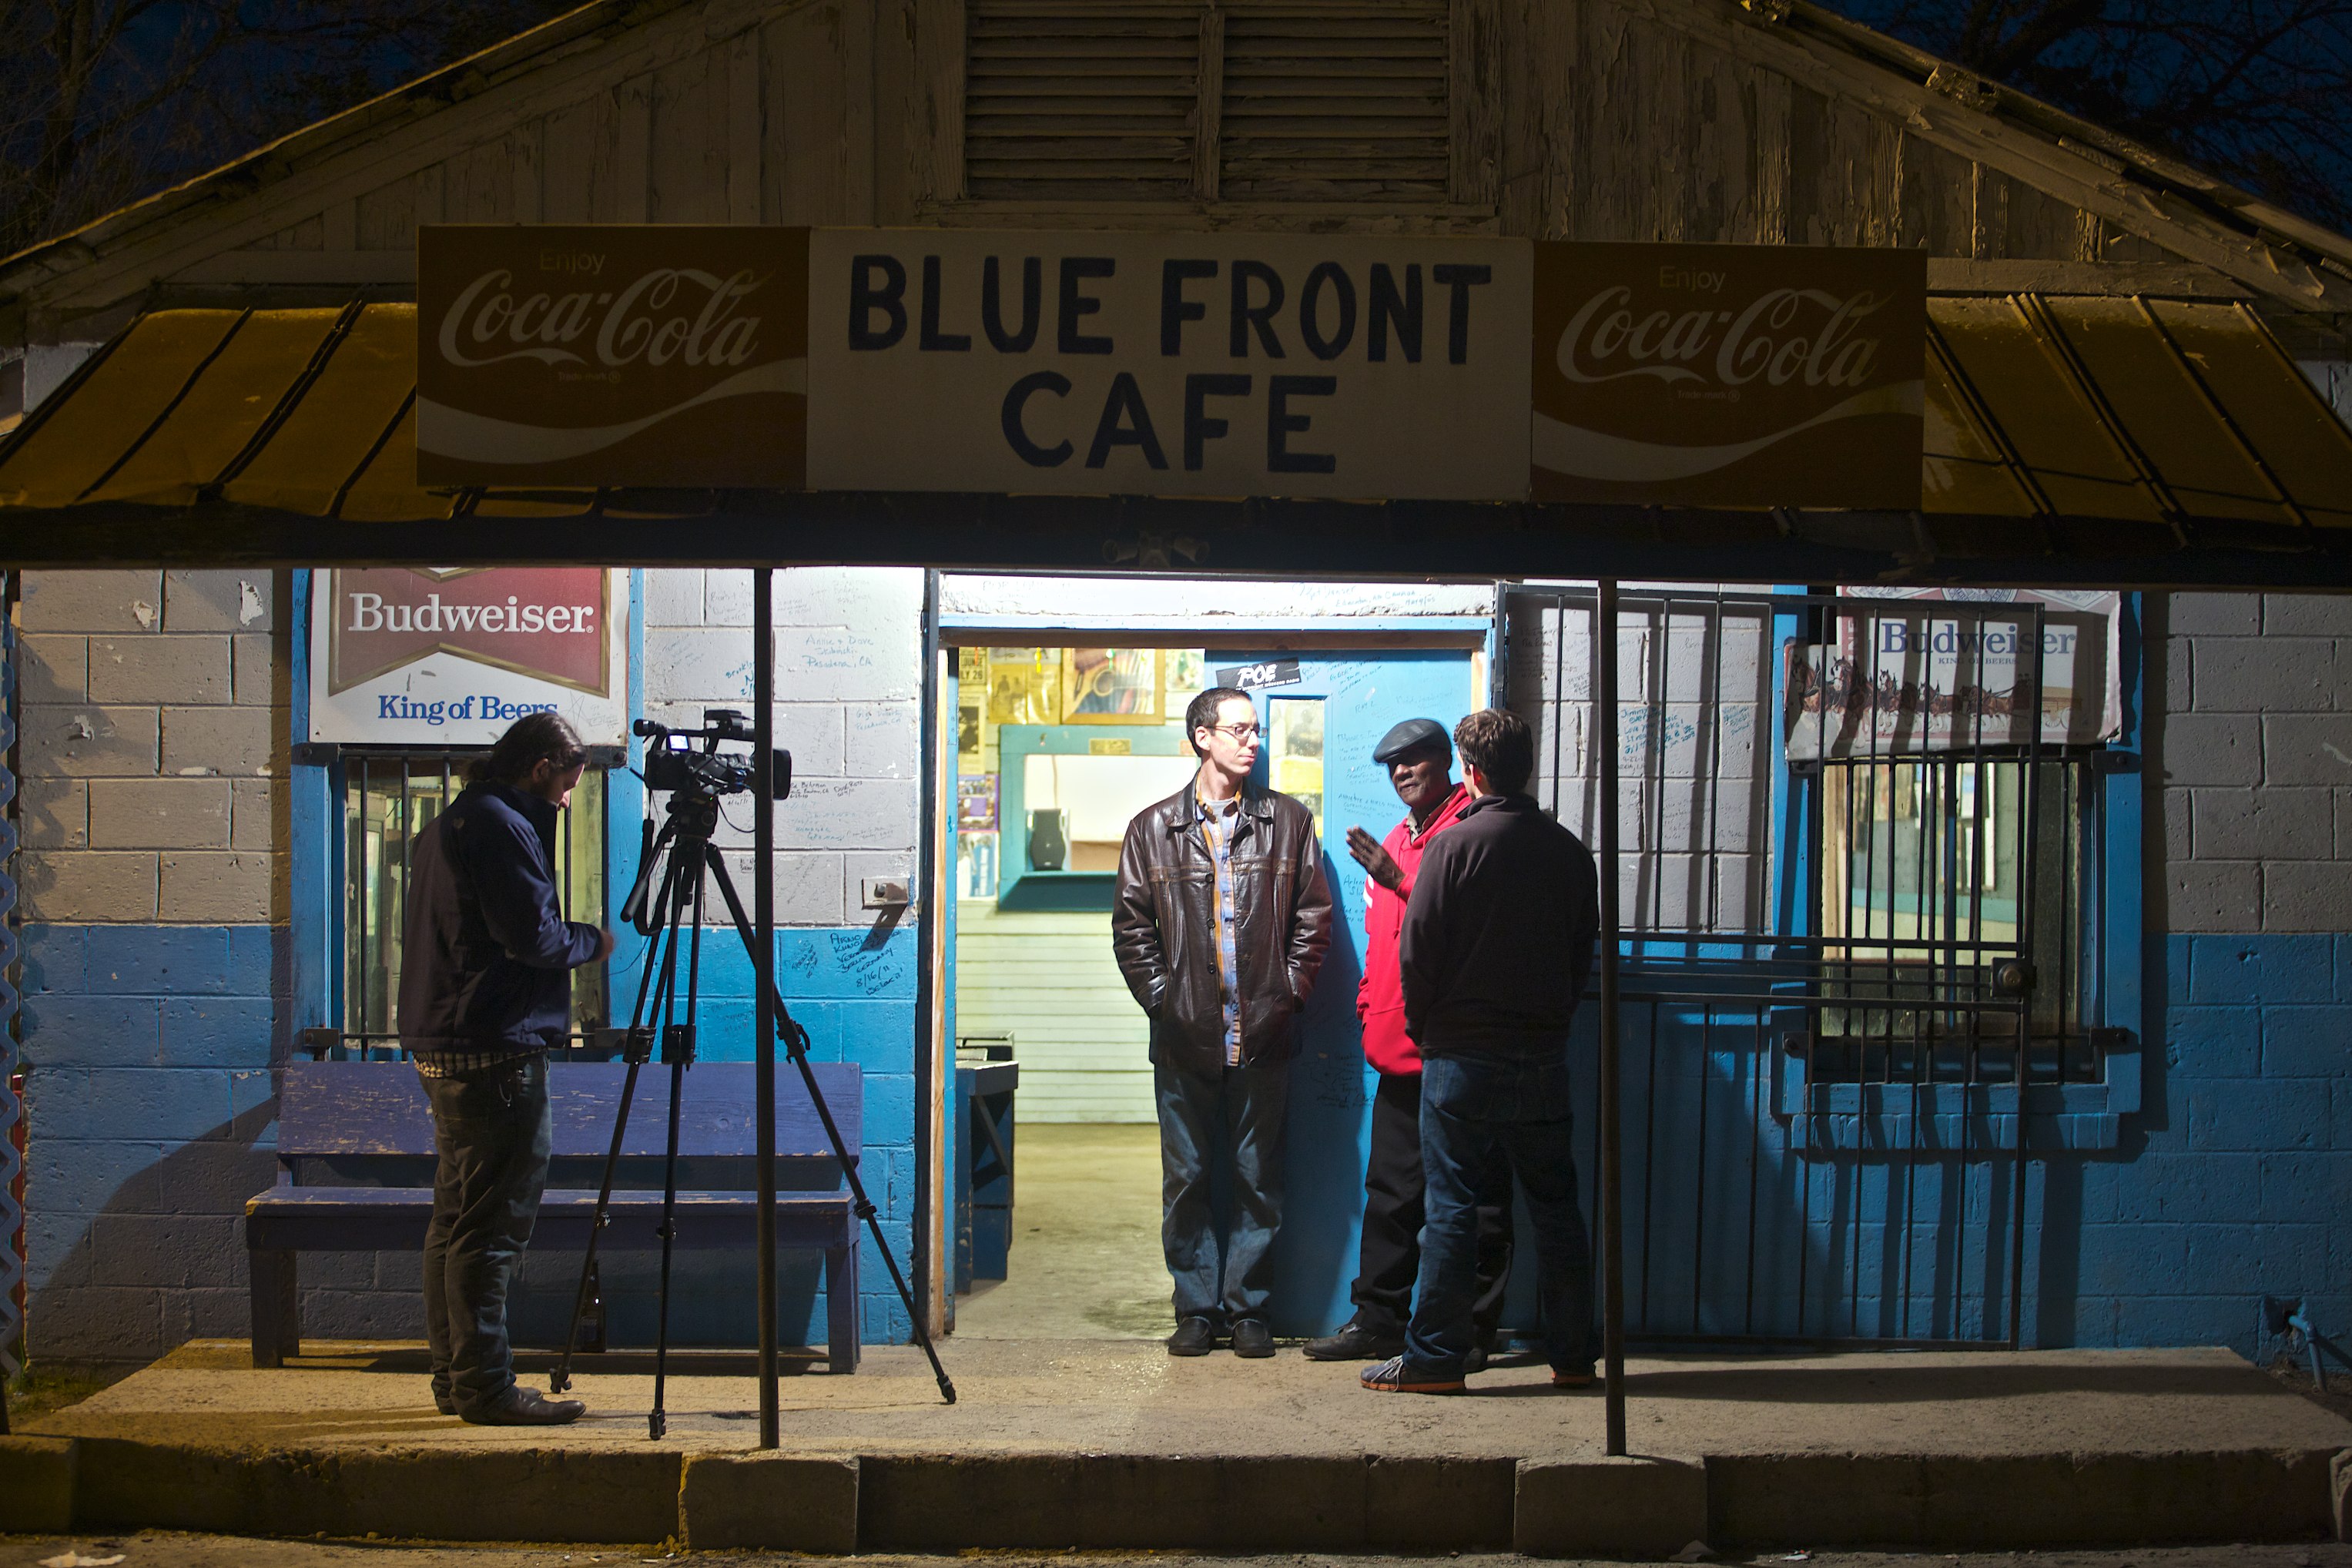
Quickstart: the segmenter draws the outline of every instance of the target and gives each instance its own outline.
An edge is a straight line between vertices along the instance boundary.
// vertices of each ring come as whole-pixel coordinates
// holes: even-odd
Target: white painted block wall
[[[870,924],[875,916],[859,906],[864,879],[911,879],[916,867],[919,813],[922,573],[894,568],[795,568],[775,574],[776,739],[793,753],[793,791],[777,818],[776,911],[779,924],[814,927]],[[646,571],[645,664],[646,717],[680,728],[699,727],[706,707],[751,708],[751,574],[749,571],[698,568]],[[733,800],[715,841],[726,851],[747,905],[751,902],[750,809]],[[635,824],[614,824],[615,832],[635,833]],[[723,908],[705,917],[723,921]]]

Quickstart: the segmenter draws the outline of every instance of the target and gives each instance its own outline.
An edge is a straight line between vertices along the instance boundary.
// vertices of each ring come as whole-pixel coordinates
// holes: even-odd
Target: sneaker
[[[1213,1325],[1209,1318],[1196,1315],[1181,1318],[1176,1330],[1165,1342],[1170,1356],[1189,1357],[1206,1355],[1214,1348],[1216,1338]]]
[[[1360,1380],[1364,1388],[1373,1391],[1433,1394],[1459,1393],[1465,1387],[1460,1376],[1448,1377],[1410,1370],[1403,1355],[1398,1355],[1361,1373]]]
[[[1263,1320],[1244,1317],[1233,1324],[1230,1336],[1231,1349],[1235,1356],[1249,1359],[1266,1358],[1275,1354],[1275,1344],[1269,1327]]]
[[[458,1408],[451,1393],[446,1389],[436,1387],[433,1392],[434,1402],[438,1414],[453,1416],[458,1415]]]
[[[1553,1369],[1550,1381],[1554,1387],[1576,1389],[1590,1387],[1596,1382],[1596,1373],[1591,1363],[1578,1366]]]
[[[584,1403],[575,1400],[551,1400],[526,1385],[513,1384],[497,1397],[469,1410],[460,1412],[461,1417],[469,1424],[494,1426],[562,1426],[578,1420],[585,1412]]]
[[[1384,1332],[1368,1328],[1359,1320],[1352,1319],[1331,1334],[1309,1340],[1302,1346],[1302,1353],[1308,1359],[1323,1362],[1382,1361],[1401,1354],[1404,1347],[1402,1332]]]

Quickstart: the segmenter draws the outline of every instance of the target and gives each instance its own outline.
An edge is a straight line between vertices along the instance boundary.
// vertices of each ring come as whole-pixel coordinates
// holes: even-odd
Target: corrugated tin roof
[[[2169,524],[2184,542],[2200,525],[2218,522],[2327,529],[2352,527],[2352,437],[2254,313],[2242,303],[2023,296],[1931,300],[1923,493],[1925,511],[2005,519],[2062,518]],[[384,302],[331,310],[157,311],[139,320],[0,446],[0,508],[61,512],[113,502],[186,508],[215,501],[362,524],[463,516],[674,515],[703,509],[686,498],[573,491],[429,493],[415,482],[415,306]]]

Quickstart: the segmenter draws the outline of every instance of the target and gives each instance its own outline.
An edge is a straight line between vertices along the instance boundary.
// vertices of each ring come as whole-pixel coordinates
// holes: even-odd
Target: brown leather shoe
[[[586,1413],[584,1403],[575,1400],[550,1400],[535,1389],[517,1384],[492,1400],[460,1412],[461,1419],[470,1424],[509,1426],[565,1425],[575,1421]]]

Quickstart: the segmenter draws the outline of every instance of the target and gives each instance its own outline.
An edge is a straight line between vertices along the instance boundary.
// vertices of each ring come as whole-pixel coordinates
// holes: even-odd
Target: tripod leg
[[[956,1403],[956,1392],[939,1358],[923,1314],[917,1307],[908,1286],[880,1227],[877,1210],[870,1200],[806,1056],[806,1033],[792,1019],[779,990],[771,991],[779,1030],[824,1129],[852,1196],[856,1215],[866,1222],[877,1251],[908,1312],[918,1343],[923,1349],[946,1404]],[[757,940],[723,860],[716,847],[705,846],[704,857],[740,938],[757,967]]]
[[[641,1063],[629,1061],[586,1247],[572,1311],[557,1368],[551,1373],[550,1393],[562,1394],[571,1387],[571,1368],[593,1279],[601,1231],[607,1225],[618,1160],[622,1153]],[[679,863],[674,855],[665,871],[658,913],[646,950],[646,966],[630,1015],[629,1033],[633,1034],[646,1016],[649,994],[658,1013],[672,987],[675,971],[675,921],[669,921],[666,934],[664,924]],[[656,988],[656,973],[663,974]]]
[[[677,1176],[685,1073],[693,1054],[701,925],[706,884],[703,863],[698,859],[692,868],[692,899],[686,929],[688,951],[687,987],[685,996],[685,1040],[673,1053],[666,1037],[663,1044],[669,1059],[670,1078],[666,1150],[664,1205],[660,1234],[662,1244],[658,1292],[658,1313],[654,1400],[648,1420],[650,1438],[657,1440],[666,1435],[666,1384],[667,1333],[676,1224]],[[674,923],[671,950],[674,954],[677,939]]]

